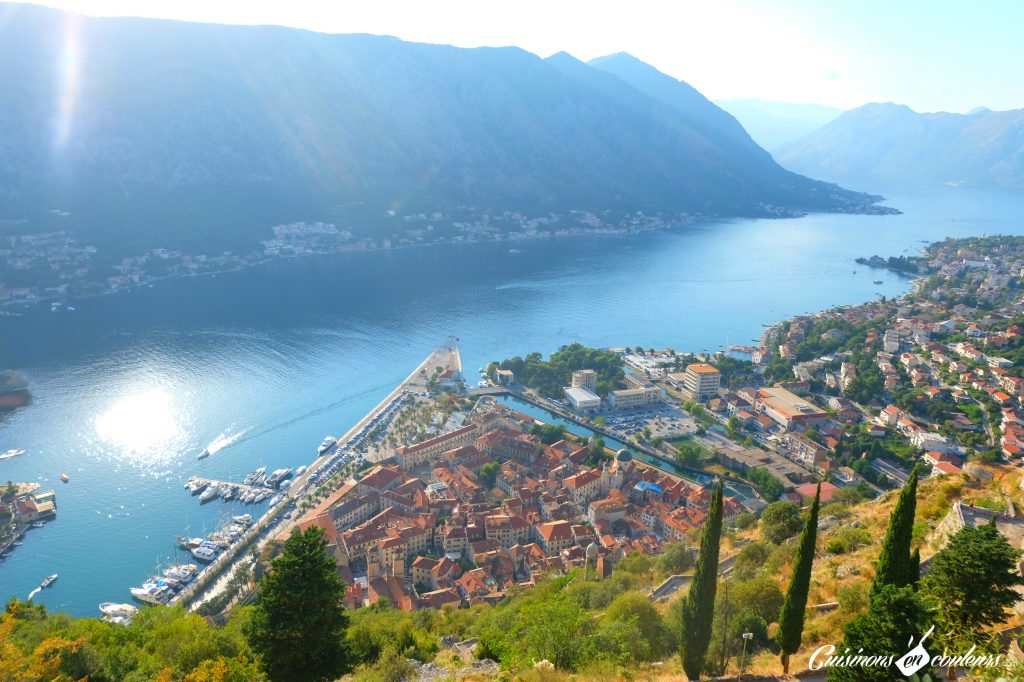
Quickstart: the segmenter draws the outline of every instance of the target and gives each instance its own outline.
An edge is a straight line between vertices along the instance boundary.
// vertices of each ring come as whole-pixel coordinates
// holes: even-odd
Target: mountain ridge
[[[742,132],[728,131],[730,117],[710,103],[695,113],[647,95],[625,80],[566,58],[544,60],[517,47],[463,49],[360,34],[326,34],[274,26],[228,26],[132,18],[96,19],[33,6],[6,5],[0,57],[0,109],[0,219],[37,230],[67,225],[87,241],[119,252],[157,247],[226,249],[259,243],[272,225],[304,219],[327,220],[373,232],[388,212],[470,210],[482,214],[512,210],[535,214],[609,210],[741,216],[868,210],[877,198],[794,175],[776,164]],[[62,221],[49,217],[48,210],[60,210]]]
[[[847,112],[815,132],[776,150],[776,157],[783,165],[798,172],[812,173],[833,181],[856,182],[900,181],[922,184],[960,184],[1024,190],[1024,110],[993,111],[979,108],[968,114],[943,112],[919,113],[907,106],[890,102],[867,104]]]

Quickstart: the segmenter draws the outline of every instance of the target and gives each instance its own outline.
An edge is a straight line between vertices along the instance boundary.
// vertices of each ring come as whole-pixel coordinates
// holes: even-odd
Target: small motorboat
[[[55,573],[51,575],[44,579],[40,585],[40,588],[46,588],[53,584],[52,583],[56,581],[59,575]]]
[[[70,479],[67,473],[61,473],[60,476],[61,481],[65,483],[69,482]]]

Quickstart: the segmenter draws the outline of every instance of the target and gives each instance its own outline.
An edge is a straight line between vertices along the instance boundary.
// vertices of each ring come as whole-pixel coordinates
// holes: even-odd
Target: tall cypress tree
[[[819,483],[804,526],[801,532],[791,580],[780,613],[777,640],[781,650],[781,657],[784,673],[788,674],[790,656],[797,651],[801,643],[805,613],[816,543],[821,484]]]
[[[918,472],[916,465],[907,482],[903,487],[892,513],[887,531],[876,567],[876,574],[872,587],[872,593],[878,592],[883,585],[890,584],[901,587],[911,584],[911,542],[916,509],[916,495]]]
[[[694,576],[682,607],[682,640],[680,644],[680,654],[684,670],[689,680],[698,680],[704,666],[704,662],[711,636],[716,590],[723,508],[723,483],[720,479],[714,490],[705,526],[701,531],[699,554],[695,565]]]
[[[920,579],[920,548],[915,548],[910,557],[910,569],[909,571],[910,585],[916,588]]]

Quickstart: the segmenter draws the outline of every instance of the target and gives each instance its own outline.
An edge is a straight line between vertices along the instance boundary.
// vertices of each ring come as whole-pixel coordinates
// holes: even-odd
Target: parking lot
[[[601,415],[605,420],[604,427],[623,439],[640,437],[646,427],[650,430],[652,438],[659,437],[667,440],[692,435],[696,430],[698,425],[689,414],[673,406],[662,403],[626,410],[606,412]]]

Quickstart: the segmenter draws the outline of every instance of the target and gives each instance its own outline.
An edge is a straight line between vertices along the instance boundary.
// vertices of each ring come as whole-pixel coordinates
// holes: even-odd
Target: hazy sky
[[[563,0],[370,0],[363,2],[315,0],[49,0],[40,3],[93,15],[145,16],[223,23],[287,25],[325,32],[387,34],[410,40],[470,47],[516,45],[545,57],[562,49],[583,60],[623,50],[692,85],[713,99],[754,97],[789,102],[814,102],[847,108],[871,101],[896,101],[920,111],[966,111],[980,104],[995,109],[1024,108],[1024,1],[990,0],[978,3],[944,0],[626,0],[621,2]]]

